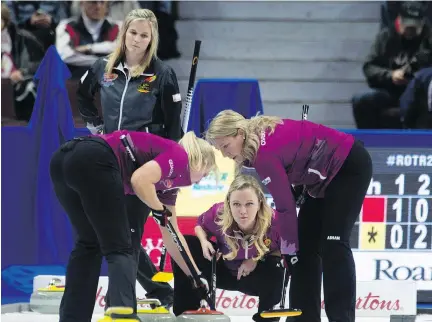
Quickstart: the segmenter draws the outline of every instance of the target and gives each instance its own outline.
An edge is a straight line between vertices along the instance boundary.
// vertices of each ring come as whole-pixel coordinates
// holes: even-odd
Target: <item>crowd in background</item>
[[[163,60],[180,57],[177,47],[177,33],[174,26],[175,18],[175,2],[166,1],[76,1],[3,1],[1,6],[2,34],[1,54],[2,58],[2,79],[7,78],[12,82],[14,92],[15,114],[19,120],[29,121],[35,100],[36,92],[33,77],[49,46],[55,45],[62,59],[67,65],[72,74],[72,79],[79,79],[84,73],[99,57],[107,55],[112,52],[122,21],[128,12],[137,8],[144,8],[152,10],[158,19],[160,40],[157,56]]]
[[[33,77],[49,45],[55,45],[61,57],[70,69],[73,79],[79,79],[98,57],[104,56],[112,52],[123,19],[128,12],[136,8],[145,8],[153,10],[158,20],[160,37],[158,56],[163,60],[181,57],[176,47],[178,36],[175,29],[176,11],[176,2],[166,1],[73,1],[2,1],[1,19],[2,41],[1,47],[2,61],[1,65],[2,78],[9,78],[13,85],[14,93],[15,113],[18,119],[28,121],[31,115],[36,93]],[[432,3],[425,1],[384,1],[381,7],[381,24],[369,54],[366,58],[363,67],[363,71],[370,90],[364,93],[355,93],[352,100],[354,118],[358,129],[403,128],[432,128]]]
[[[381,12],[381,26],[370,51],[363,65],[363,71],[370,89],[365,93],[356,94],[352,100],[354,117],[358,129],[399,129],[403,128],[432,129],[432,33],[431,29],[432,15],[432,6],[430,2],[414,1],[397,2],[393,0],[382,3]]]

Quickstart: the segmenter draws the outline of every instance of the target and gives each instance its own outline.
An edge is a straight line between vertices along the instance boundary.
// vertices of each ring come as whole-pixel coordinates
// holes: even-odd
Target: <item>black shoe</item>
[[[162,306],[163,306],[168,309],[172,307],[173,305],[173,294],[169,294],[171,295],[165,296],[161,301],[160,299]]]
[[[146,298],[154,298],[158,299],[161,303],[161,305],[168,309],[172,307],[173,303],[173,291],[171,290],[168,292],[164,292],[164,294],[157,294],[162,292],[151,292],[146,294]]]

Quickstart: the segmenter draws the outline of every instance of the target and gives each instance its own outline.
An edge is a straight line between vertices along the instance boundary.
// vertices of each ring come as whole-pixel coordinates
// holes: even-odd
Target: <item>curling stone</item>
[[[166,307],[162,306],[160,301],[157,299],[145,299],[143,300],[139,300],[137,304],[138,304],[137,313],[142,322],[175,322],[176,318]]]
[[[177,322],[190,322],[194,321],[203,322],[230,322],[230,318],[226,315],[221,312],[213,310],[203,307],[199,308],[201,309],[196,310],[186,311],[181,315],[177,317]]]
[[[30,301],[30,307],[31,311],[32,311],[44,314],[58,314],[61,300],[64,293],[65,287],[61,279],[57,278],[53,278],[50,282],[47,287],[40,288],[31,294]]]
[[[133,308],[131,307],[109,307],[105,312],[104,317],[98,320],[98,322],[141,322],[143,321],[138,318],[138,316],[133,313]]]

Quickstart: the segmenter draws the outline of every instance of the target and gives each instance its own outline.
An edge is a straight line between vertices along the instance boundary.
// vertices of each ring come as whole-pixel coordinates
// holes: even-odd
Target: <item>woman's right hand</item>
[[[203,241],[202,240],[201,244],[203,255],[207,260],[211,261],[215,252],[215,251],[211,242],[207,240]]]
[[[20,70],[16,70],[11,73],[10,78],[12,82],[13,83],[15,84],[16,83],[23,80],[24,78],[22,72]]]

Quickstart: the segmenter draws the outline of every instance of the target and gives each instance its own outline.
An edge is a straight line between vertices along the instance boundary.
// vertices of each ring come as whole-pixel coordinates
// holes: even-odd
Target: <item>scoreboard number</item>
[[[398,195],[404,195],[405,181],[405,175],[403,174],[401,174],[396,178],[395,183],[398,187]]]
[[[430,184],[430,176],[426,174],[419,175],[418,182],[422,183],[422,184],[418,190],[418,195],[430,195],[430,190],[428,189]]]
[[[394,183],[397,189],[397,195],[402,196],[408,194],[412,195],[425,196],[431,196],[431,188],[430,190],[431,180],[430,175],[426,174],[422,174],[417,177],[417,182],[421,184],[416,187],[415,181],[413,182],[411,173],[406,179],[407,174],[401,173],[395,178]]]
[[[396,222],[401,222],[402,220],[402,200],[403,199],[399,198],[393,203],[392,208],[392,210],[395,210],[396,218]]]
[[[432,205],[432,198],[428,197],[424,198],[411,198],[412,206],[412,217],[410,221],[410,248],[413,248],[415,250],[421,250],[432,249],[431,246],[432,242],[431,238],[432,234],[432,223],[430,213],[430,209]]]
[[[378,246],[378,242],[373,250],[424,251],[432,250],[432,189],[431,174],[423,173],[399,173],[390,174],[386,173],[377,173],[371,181],[366,198],[381,198],[385,199],[385,205],[383,209],[378,206],[371,210],[371,202],[368,203],[367,213],[369,217],[364,217],[365,211],[363,207],[359,222],[360,232],[362,227],[368,227],[371,222],[378,226],[382,223],[385,228],[381,236],[384,240],[384,246]],[[373,249],[368,247],[366,243],[362,245],[359,241],[360,249],[365,250]],[[360,234],[359,239],[366,237]]]
[[[416,249],[426,249],[427,247],[427,243],[425,240],[428,234],[428,233],[427,229],[425,225],[419,225],[415,226],[415,233],[419,235],[418,236],[415,240],[414,247]]]
[[[423,199],[418,199],[415,206],[415,217],[417,222],[422,223],[426,222],[429,212],[429,207],[428,203],[426,199],[422,198]]]
[[[402,245],[404,241],[404,233],[403,229],[401,225],[395,224],[397,225],[393,225],[390,231],[390,244],[393,249],[399,249]]]

